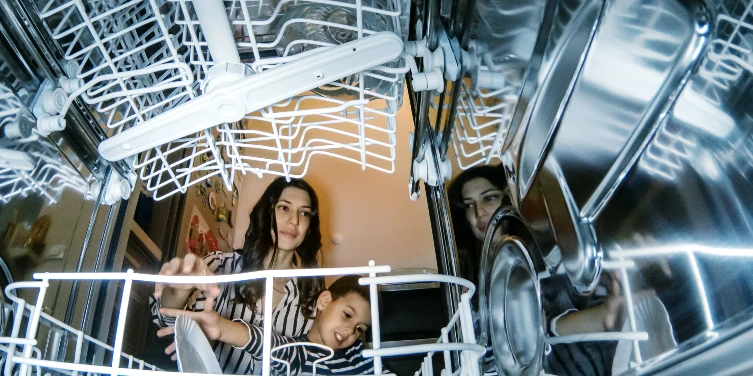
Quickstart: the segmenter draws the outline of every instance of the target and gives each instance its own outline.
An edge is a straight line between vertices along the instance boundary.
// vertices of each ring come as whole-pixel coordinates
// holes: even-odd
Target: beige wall
[[[314,188],[320,200],[323,244],[324,266],[331,267],[356,266],[366,265],[369,260],[392,266],[393,270],[404,268],[425,268],[437,270],[427,206],[424,194],[416,203],[408,198],[408,188],[410,152],[408,142],[408,133],[414,129],[407,100],[398,115],[397,146],[395,172],[390,174],[374,170],[362,171],[360,165],[331,157],[318,155],[313,157],[305,178]],[[235,248],[242,246],[243,237],[249,221],[248,214],[265,188],[274,177],[268,175],[261,178],[247,173],[242,186],[235,221]],[[340,233],[343,237],[342,244],[334,245],[331,241],[332,235]]]

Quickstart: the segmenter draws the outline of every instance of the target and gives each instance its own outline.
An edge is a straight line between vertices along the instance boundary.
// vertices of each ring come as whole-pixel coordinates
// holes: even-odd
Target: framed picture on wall
[[[211,252],[219,250],[219,244],[214,234],[211,230],[208,223],[202,215],[197,207],[193,205],[191,213],[191,220],[185,242],[185,249],[186,253],[193,253],[200,257],[203,257]]]

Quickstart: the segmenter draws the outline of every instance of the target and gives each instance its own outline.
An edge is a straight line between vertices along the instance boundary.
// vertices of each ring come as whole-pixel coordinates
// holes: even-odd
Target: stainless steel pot
[[[542,26],[537,44],[545,45],[540,59],[533,59],[505,146],[514,145],[514,150],[508,148],[505,166],[514,183],[513,199],[529,223],[548,222],[545,227],[551,239],[571,238],[572,229],[579,229],[576,242],[556,242],[556,246],[541,248],[546,259],[553,250],[561,250],[564,260],[578,258],[580,266],[573,260],[565,270],[574,286],[583,293],[591,292],[598,277],[598,269],[595,265],[600,253],[592,244],[590,225],[619,185],[624,174],[634,165],[640,152],[657,129],[701,57],[707,40],[709,14],[703,2],[668,0],[645,2],[621,0],[561,0],[549,2],[548,18]],[[543,202],[550,203],[546,197],[560,196],[568,205],[555,208],[527,210],[526,206],[541,203],[541,192],[545,192]],[[555,215],[561,208],[571,213],[570,218]],[[555,167],[546,173],[542,167],[548,163]],[[553,173],[555,178],[541,181]]]

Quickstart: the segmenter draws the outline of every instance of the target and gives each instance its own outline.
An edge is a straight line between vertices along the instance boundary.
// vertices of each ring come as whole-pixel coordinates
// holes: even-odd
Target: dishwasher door
[[[3,289],[8,282],[32,280],[32,273],[92,270],[100,271],[118,269],[123,258],[124,247],[120,247],[126,212],[135,208],[135,202],[124,201],[108,206],[104,201],[106,187],[115,169],[96,158],[96,148],[90,148],[89,139],[83,132],[80,113],[71,113],[67,118],[68,126],[65,131],[43,136],[36,127],[36,119],[43,113],[41,96],[49,85],[51,76],[47,65],[35,43],[13,13],[3,8],[0,12],[0,234],[0,260],[5,271]],[[115,285],[52,282],[44,301],[43,312],[67,324],[82,328],[100,339],[107,339],[112,309],[117,289]],[[29,290],[19,290],[19,297],[32,302],[36,300],[36,292]]]
[[[509,350],[510,357],[497,361],[498,368],[511,374],[527,374],[538,357],[546,371],[546,353],[530,352],[541,345],[574,340],[552,337],[545,319],[541,329],[510,331],[512,327],[536,326],[536,317],[521,320],[523,309],[536,315],[538,303],[551,319],[542,297],[566,291],[597,303],[605,298],[603,279],[616,281],[624,318],[607,339],[615,352],[605,363],[613,374],[657,374],[749,372],[753,366],[741,352],[750,346],[753,306],[753,231],[751,152],[753,116],[749,99],[753,89],[753,1],[663,1],[657,2],[556,0],[527,2],[480,1],[442,1],[434,25],[446,34],[451,53],[463,70],[456,80],[446,79],[443,90],[433,92],[427,123],[437,140],[438,159],[446,158],[461,170],[484,164],[501,164],[511,189],[513,206],[497,212],[497,224],[514,229],[508,242],[485,250],[490,256],[501,255],[487,265],[493,285],[479,287],[488,294],[490,331],[495,347]],[[519,260],[504,269],[504,258]]]

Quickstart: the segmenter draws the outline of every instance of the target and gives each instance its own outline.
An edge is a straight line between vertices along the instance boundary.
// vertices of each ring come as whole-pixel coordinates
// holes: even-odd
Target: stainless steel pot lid
[[[490,335],[497,368],[502,374],[519,375],[538,375],[541,369],[544,351],[544,321],[540,295],[540,287],[531,257],[521,239],[513,236],[509,236],[503,239],[492,265],[489,282],[488,305]]]
[[[576,0],[553,2],[559,5],[552,21],[553,25],[550,35],[538,35],[548,41],[547,48],[541,61],[538,73],[540,82],[532,105],[527,108],[527,115],[523,122],[525,126],[525,133],[518,166],[518,190],[522,199],[526,195],[547,151],[547,146],[550,142],[564,110],[566,102],[571,94],[580,70],[583,65],[591,43],[595,35],[604,0]]]

